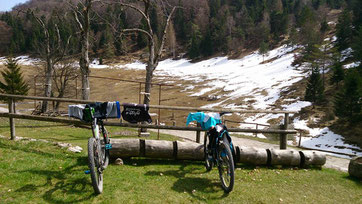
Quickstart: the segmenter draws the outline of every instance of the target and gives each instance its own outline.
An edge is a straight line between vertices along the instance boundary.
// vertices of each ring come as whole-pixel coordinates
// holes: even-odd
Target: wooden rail
[[[261,110],[249,110],[235,109],[213,108],[190,107],[171,106],[159,105],[149,105],[150,108],[161,109],[175,110],[194,111],[201,111],[220,112],[241,113],[262,113],[279,114],[298,113],[295,111],[283,111]],[[92,100],[84,100],[74,99],[62,98],[46,97],[30,96],[16,95],[0,94],[0,97],[6,97],[16,99],[38,100],[53,101],[65,102],[74,103],[84,103],[82,104],[97,102],[104,102],[106,101],[96,100],[98,101]]]
[[[174,110],[197,111],[225,112],[236,113],[264,113],[281,114],[285,114],[284,120],[284,124],[282,129],[250,129],[232,128],[228,128],[229,133],[230,132],[263,133],[269,133],[280,134],[280,149],[286,149],[287,134],[295,134],[298,132],[295,130],[288,129],[289,117],[289,113],[296,113],[293,111],[279,111],[257,110],[226,109],[214,109],[210,108],[190,107],[165,106],[159,105],[150,105],[150,108],[163,109]],[[83,100],[62,98],[58,98],[29,96],[16,95],[0,94],[0,97],[5,97],[9,99],[9,113],[0,113],[0,117],[8,117],[10,121],[11,139],[15,139],[15,127],[14,118],[23,119],[43,121],[63,123],[79,125],[83,125],[88,123],[77,120],[64,118],[60,118],[19,114],[14,113],[14,103],[15,99],[39,100],[52,101],[66,102],[71,103],[81,103],[83,104],[97,102],[101,102],[103,101]],[[169,126],[140,124],[121,123],[115,122],[103,122],[107,126],[111,126],[128,127],[139,128],[162,129],[176,130],[189,131],[196,131],[196,140],[199,144],[200,140],[200,134],[202,130],[201,127]]]

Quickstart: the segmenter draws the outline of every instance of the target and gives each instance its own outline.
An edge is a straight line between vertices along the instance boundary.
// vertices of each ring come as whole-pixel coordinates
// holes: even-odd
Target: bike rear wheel
[[[88,159],[89,163],[88,163],[90,171],[92,183],[92,185],[96,194],[98,194],[102,193],[103,189],[103,170],[101,165],[102,161],[103,153],[101,152],[100,141],[95,139],[96,138],[91,137],[88,141]]]
[[[222,142],[220,142],[218,150],[218,166],[219,174],[222,186],[223,189],[225,193],[228,193],[232,191],[234,184],[234,163],[232,153],[230,147],[230,145],[227,139],[228,138],[224,138]]]
[[[213,165],[213,160],[211,154],[209,152],[212,150],[208,148],[208,146],[210,143],[209,138],[209,134],[206,134],[204,137],[204,156],[206,171],[210,171],[212,169]]]

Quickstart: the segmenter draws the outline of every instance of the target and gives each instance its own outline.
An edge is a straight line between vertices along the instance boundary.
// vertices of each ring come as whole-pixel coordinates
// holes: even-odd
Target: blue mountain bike
[[[219,176],[221,181],[222,187],[225,193],[228,193],[232,191],[234,184],[234,173],[235,169],[233,155],[233,146],[229,134],[225,125],[221,124],[218,124],[209,130],[208,130],[204,138],[204,146],[205,166],[207,171],[211,170],[213,166],[218,166]]]

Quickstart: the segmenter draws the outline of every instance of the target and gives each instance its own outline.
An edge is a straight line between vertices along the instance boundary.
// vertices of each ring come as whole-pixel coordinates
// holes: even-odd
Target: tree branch
[[[149,37],[150,40],[153,40],[153,36],[148,32],[142,29],[134,28],[132,29],[125,29],[121,31],[124,32],[141,32],[145,34]]]
[[[170,14],[167,19],[165,27],[163,33],[161,42],[161,46],[159,48],[158,53],[155,57],[154,62],[156,64],[161,56],[162,55],[162,51],[165,43],[167,31],[168,28],[173,14],[177,8],[181,8],[182,7],[174,6]],[[155,66],[154,70],[156,68]]]

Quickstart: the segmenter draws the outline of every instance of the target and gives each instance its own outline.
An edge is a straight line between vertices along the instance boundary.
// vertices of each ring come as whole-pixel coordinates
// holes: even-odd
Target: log
[[[348,171],[350,176],[358,178],[362,180],[362,157],[355,157],[351,159],[348,167]]]
[[[300,166],[301,162],[301,158],[299,152],[294,150],[284,150],[270,149],[271,158],[270,163],[272,165],[294,166]]]
[[[204,159],[203,145],[193,142],[167,141],[157,140],[123,139],[111,139],[112,148],[109,155],[113,158],[142,157],[167,159],[190,160],[194,160],[203,161]],[[275,149],[264,149],[252,147],[236,146],[236,152],[235,159],[237,163],[242,163],[256,165],[272,165],[295,166],[305,167],[310,165],[321,166],[325,164],[326,158],[324,154],[314,151],[279,150]]]
[[[110,149],[110,156],[113,158],[119,158],[136,157],[141,156],[140,145],[141,143],[139,139],[111,139],[110,142],[112,145],[112,149]]]
[[[239,158],[238,162],[247,164],[260,165],[267,165],[268,159],[268,155],[266,150],[264,149],[257,148],[251,147],[245,147],[237,146],[236,148],[236,152],[239,156]]]
[[[174,158],[174,142],[170,141],[156,140],[145,140],[145,157],[156,158],[167,158],[171,159]]]
[[[301,167],[309,166],[312,165],[319,166],[323,166],[326,162],[326,158],[325,154],[314,151],[300,151],[300,154],[302,159],[301,163]]]
[[[198,161],[204,160],[204,154],[203,145],[191,142],[181,142],[177,141],[177,154],[176,158],[180,160],[200,160]]]

